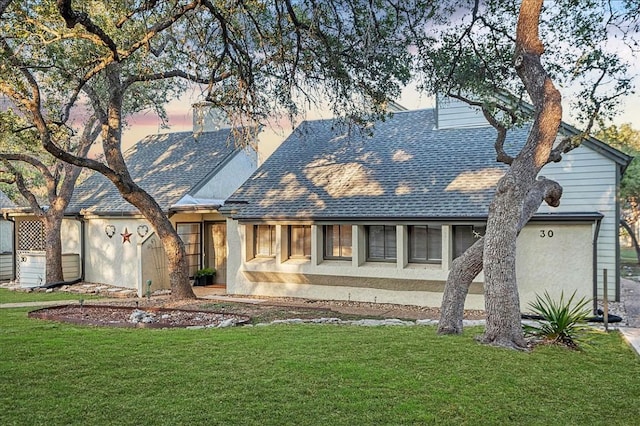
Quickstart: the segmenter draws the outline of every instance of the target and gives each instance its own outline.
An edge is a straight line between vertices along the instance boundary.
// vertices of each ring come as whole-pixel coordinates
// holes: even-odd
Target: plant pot
[[[208,279],[212,277],[209,276],[199,276],[194,278],[194,286],[204,286],[208,285],[207,282]]]

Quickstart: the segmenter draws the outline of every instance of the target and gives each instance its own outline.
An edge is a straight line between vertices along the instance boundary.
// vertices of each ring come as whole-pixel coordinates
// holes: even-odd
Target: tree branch
[[[8,159],[0,157],[0,161],[5,164],[7,168],[9,173],[13,174],[15,181],[12,183],[15,183],[22,196],[27,200],[35,215],[39,216],[43,216],[45,212],[40,206],[38,201],[34,194],[29,190],[24,179],[23,175],[16,169],[13,166]]]
[[[119,57],[117,47],[114,41],[105,33],[103,29],[94,23],[90,18],[86,12],[79,11],[72,9],[72,0],[57,0],[58,11],[65,21],[67,28],[71,29],[75,27],[75,25],[80,24],[89,32],[96,35],[106,47],[110,50],[115,61],[119,61]]]
[[[496,152],[496,161],[509,165],[511,165],[514,159],[504,151],[504,143],[506,139],[507,131],[506,127],[499,122],[490,112],[487,106],[484,102],[479,102],[463,96],[460,94],[449,91],[448,96],[462,101],[468,104],[468,105],[480,107],[485,118],[489,123],[497,132],[496,140],[494,144]],[[496,108],[508,114],[513,123],[517,120],[515,112],[503,105],[496,104]]]

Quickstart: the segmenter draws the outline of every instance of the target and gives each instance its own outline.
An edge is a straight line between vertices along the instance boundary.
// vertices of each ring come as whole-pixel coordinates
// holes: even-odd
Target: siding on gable
[[[540,175],[558,181],[563,187],[563,194],[559,208],[552,208],[543,203],[538,211],[543,213],[550,212],[598,212],[604,215],[601,223],[598,240],[598,262],[597,266],[598,280],[598,295],[602,298],[603,290],[603,270],[608,269],[608,294],[610,299],[619,299],[619,284],[617,280],[617,247],[618,225],[616,206],[616,196],[617,166],[615,162],[588,148],[581,146],[566,154],[561,162],[548,164],[541,170]]]
[[[456,99],[439,97],[437,100],[437,106],[436,110],[437,114],[437,128],[440,129],[466,128],[473,127],[484,127],[489,126],[479,107],[473,107],[463,102]]]
[[[254,150],[246,149],[241,151],[232,158],[219,170],[215,174],[212,178],[192,195],[196,198],[226,200],[244,181],[250,177],[257,167],[257,156]]]

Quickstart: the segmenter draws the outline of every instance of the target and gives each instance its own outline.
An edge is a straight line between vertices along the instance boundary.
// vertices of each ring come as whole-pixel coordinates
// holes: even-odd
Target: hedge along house
[[[12,280],[14,275],[13,270],[14,259],[13,242],[13,236],[14,234],[12,222],[3,216],[0,219],[0,281]],[[0,191],[0,209],[10,209],[15,208],[15,204],[8,198],[4,192]]]
[[[228,235],[229,249],[242,255],[229,260],[228,293],[439,306],[451,262],[484,233],[489,204],[506,166],[495,161],[495,132],[479,111],[452,100],[439,103],[437,109],[399,112],[384,122],[376,123],[371,136],[352,134],[343,126],[331,120],[304,122],[227,202],[221,211],[230,217]],[[561,163],[546,165],[542,174],[561,183],[565,189],[560,208],[542,206],[520,234],[517,245],[517,276],[523,308],[546,289],[555,297],[562,291],[589,297],[602,293],[604,268],[609,271],[609,296],[619,299],[618,255],[618,208],[616,196],[620,177],[631,158],[595,139],[588,139],[578,148],[567,154]],[[484,309],[482,273],[471,287],[466,307]],[[515,153],[527,136],[527,128],[511,130],[506,148]],[[576,132],[563,124],[562,133]]]
[[[234,131],[220,123],[202,122],[202,115],[194,114],[195,132],[186,132],[151,135],[138,142],[123,154],[133,179],[156,200],[170,220],[185,243],[191,277],[199,268],[212,267],[217,269],[216,282],[224,284],[226,280],[226,219],[216,211],[224,202],[257,167],[256,152],[251,148],[244,148],[237,144]],[[135,289],[141,297],[147,291],[147,279],[152,281],[151,290],[170,288],[163,249],[150,224],[133,205],[124,200],[115,186],[101,174],[95,173],[77,186],[66,213],[68,225],[63,228],[62,237],[65,255],[76,255],[79,272],[78,277],[85,281]],[[19,226],[23,222],[33,223],[33,217],[15,218],[19,228],[18,239],[33,238],[35,232],[28,232]],[[65,274],[65,280],[74,278]]]

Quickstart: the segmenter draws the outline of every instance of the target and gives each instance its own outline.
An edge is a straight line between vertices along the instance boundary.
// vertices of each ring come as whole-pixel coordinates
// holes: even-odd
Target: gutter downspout
[[[81,253],[80,254],[81,258],[80,267],[80,280],[83,281],[85,280],[85,266],[86,260],[85,256],[86,246],[86,241],[85,237],[86,233],[86,223],[82,215],[77,215],[76,218],[80,223],[80,233],[81,245],[80,249]]]
[[[597,253],[598,249],[598,245],[597,243],[602,219],[600,218],[595,221],[595,228],[593,242],[593,312],[596,316],[598,305],[597,307],[598,299],[597,300],[598,293],[598,255]]]

